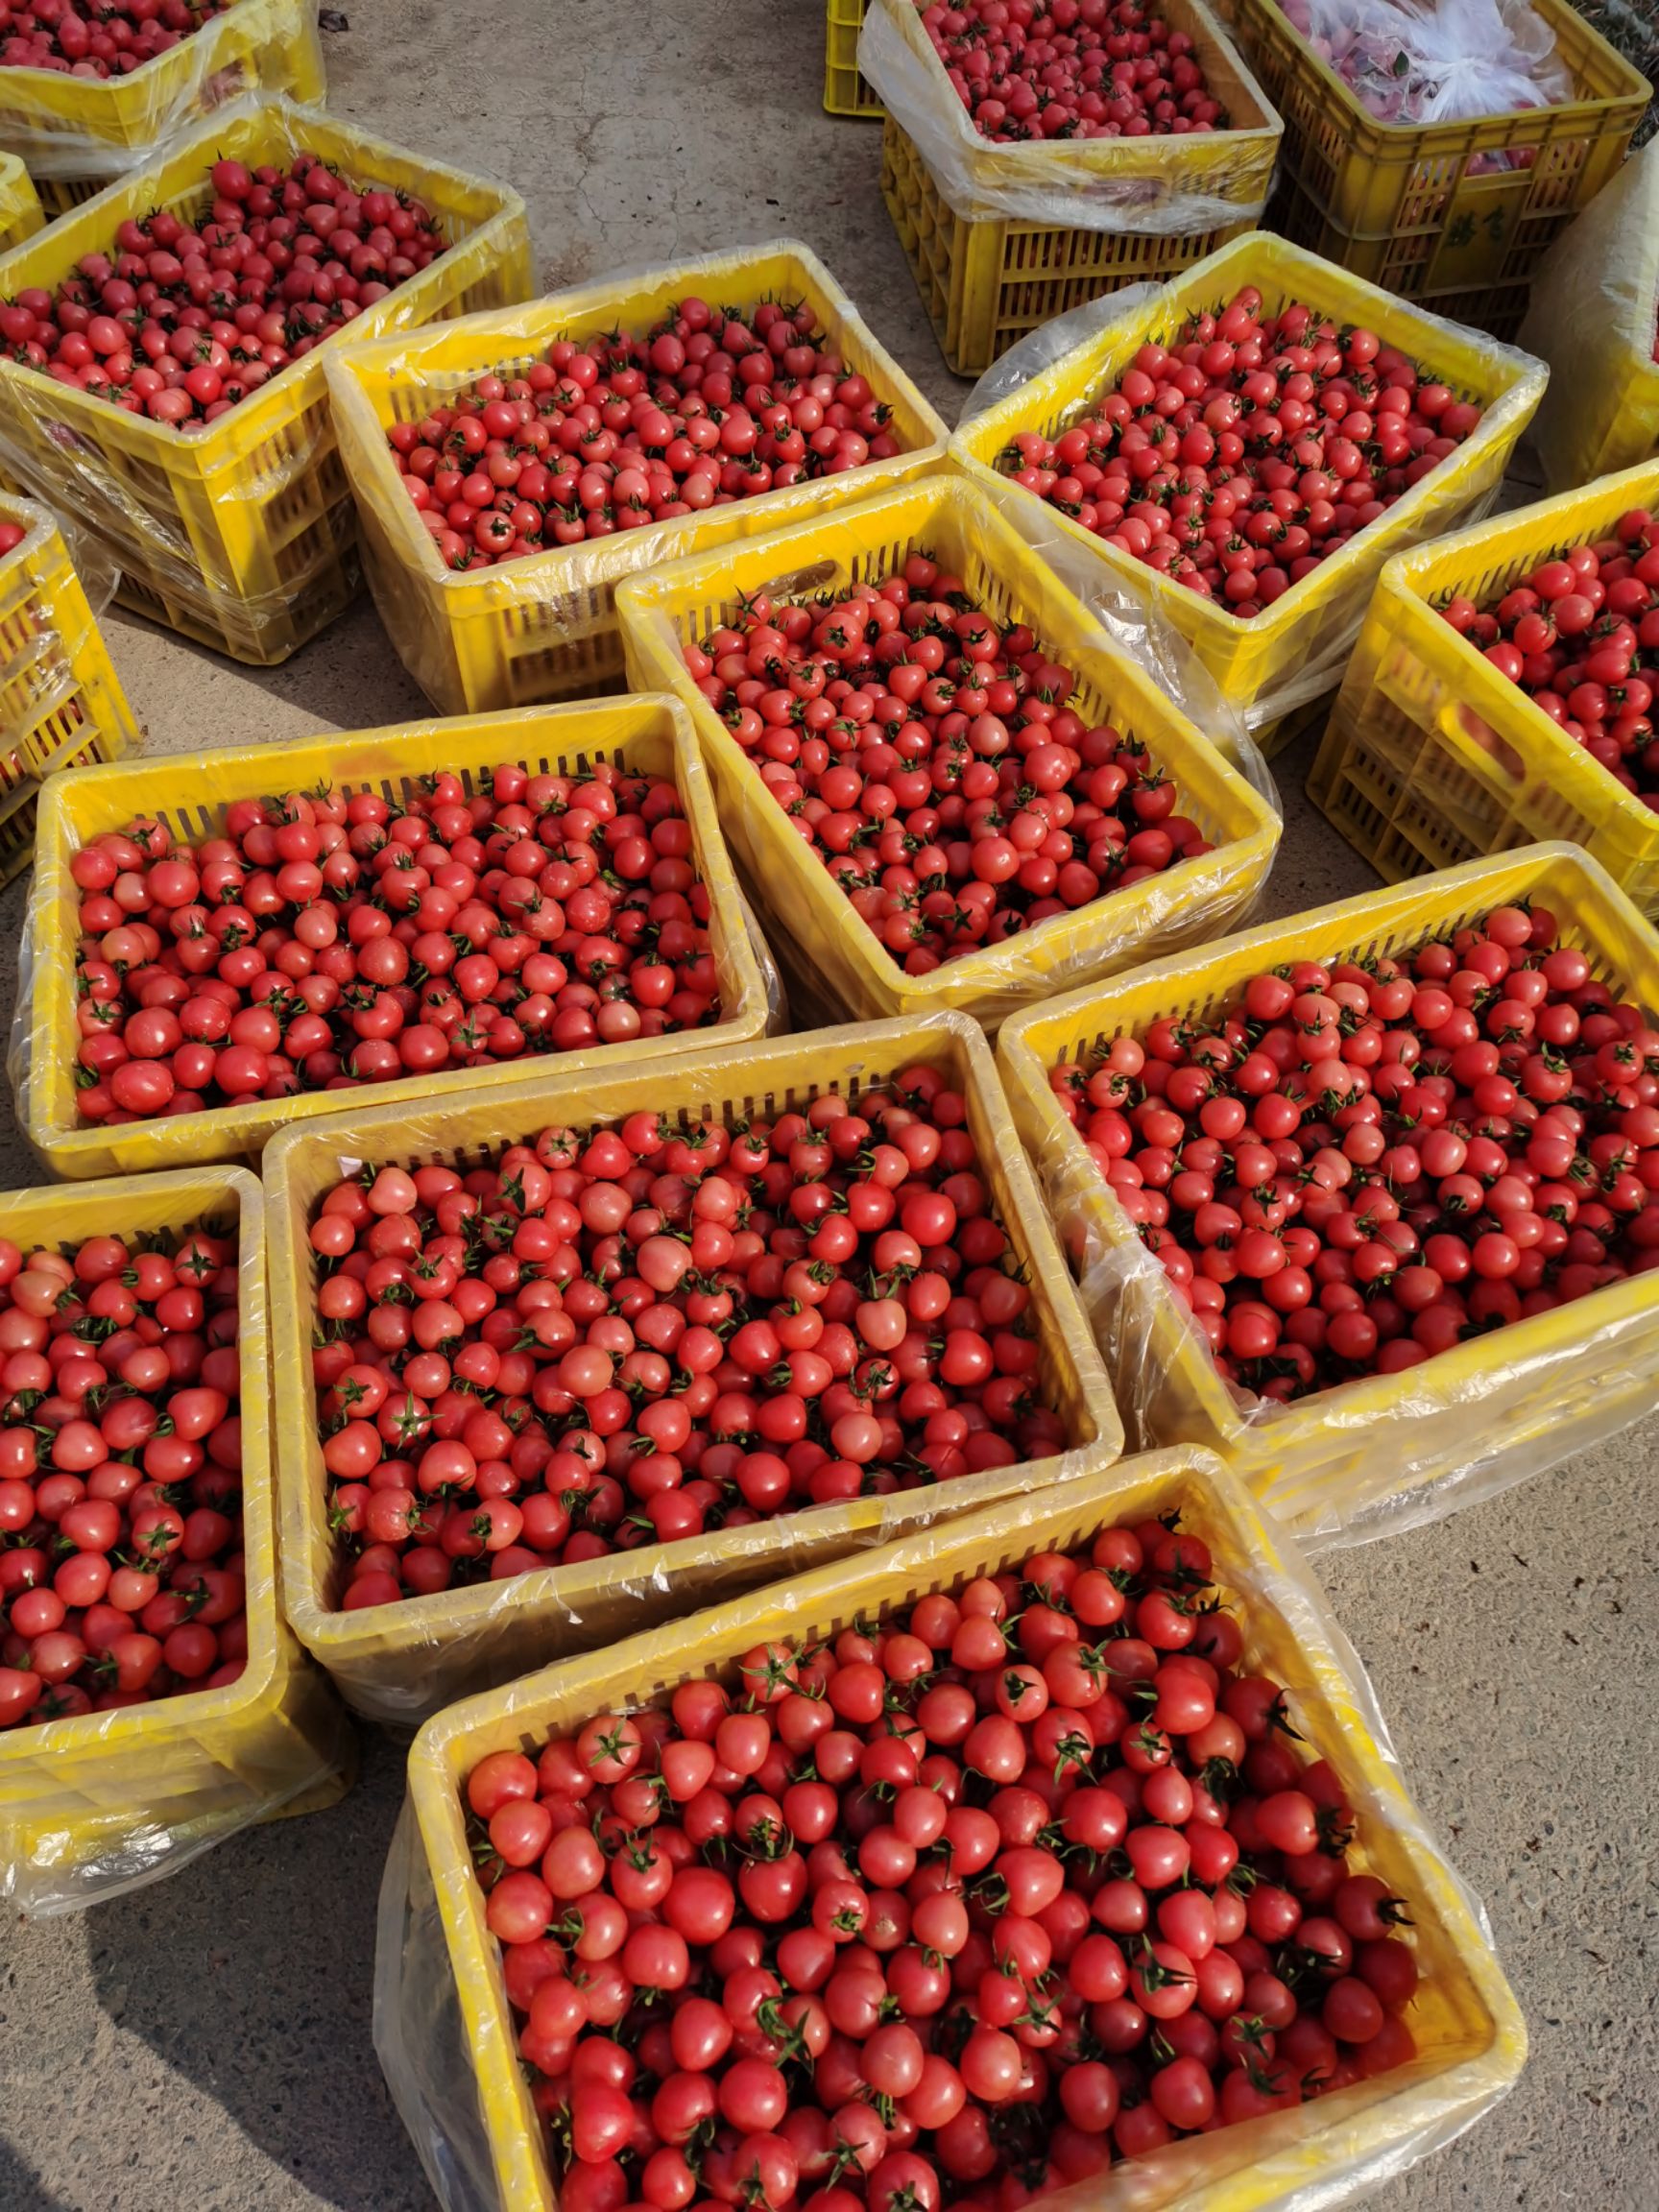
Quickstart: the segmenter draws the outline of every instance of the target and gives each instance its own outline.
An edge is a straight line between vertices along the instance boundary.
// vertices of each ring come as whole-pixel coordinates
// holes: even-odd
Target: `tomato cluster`
[[[1541,1313],[1659,1263],[1659,1029],[1595,977],[1583,952],[1558,941],[1555,919],[1543,908],[1503,907],[1401,958],[1302,962],[1256,975],[1221,1015],[1158,1021],[1142,1039],[1118,1037],[1094,1066],[1059,1065],[1050,1082],[1121,1204],[1213,1348],[1223,1374],[1271,1399],[1290,1400],[1364,1373],[1401,1373],[1469,1338]]]
[[[1465,596],[1455,597],[1443,611],[1447,622],[1481,648],[1486,659],[1522,688],[1622,784],[1659,811],[1659,739],[1655,736],[1652,709],[1659,683],[1659,525],[1647,509],[1629,509],[1604,540],[1574,547],[1540,564],[1486,611]]]
[[[0,1728],[118,1708],[236,1680],[248,1656],[242,1538],[236,1243],[203,1228],[165,1247],[98,1235],[68,1255],[0,1242]]]
[[[345,1606],[357,1607],[753,1522],[802,1507],[894,1491],[1054,1454],[1066,1442],[1061,1419],[1043,1402],[1028,1287],[1016,1276],[966,1122],[966,1103],[934,1070],[919,1066],[851,1102],[832,1093],[774,1119],[672,1127],[648,1112],[587,1132],[553,1127],[487,1166],[370,1169],[329,1191],[312,1224],[322,1340],[313,1355],[331,1518],[353,1554]]]
[[[1169,346],[1148,341],[1110,391],[1052,440],[1036,430],[1018,433],[998,462],[1017,481],[1102,539],[1240,617],[1253,617],[1374,521],[1474,432],[1482,413],[1364,326],[1349,327],[1298,301],[1267,316],[1259,289],[1244,286],[1219,312],[1190,315]]]
[[[1085,1552],[1043,1554],[807,1647],[767,1643],[742,1657],[733,1681],[687,1680],[660,1707],[599,1716],[539,1751],[491,1753],[467,1779],[480,1873],[534,2100],[554,2134],[565,2212],[744,2204],[760,2212],[934,2212],[958,2201],[1005,2212],[1188,2134],[1288,2107],[1410,2061],[1417,1963],[1384,1883],[1347,1864],[1354,1820],[1335,1772],[1293,1747],[1279,1685],[1244,1670],[1241,1619],[1210,1598],[1214,1563],[1204,1542],[1158,1520],[1104,1530]]]
[[[851,904],[908,974],[922,974],[976,947],[996,943],[1212,849],[1194,821],[1176,813],[1178,792],[1133,738],[1070,707],[1074,677],[1044,653],[1028,626],[998,624],[938,562],[917,553],[893,577],[805,605],[748,598],[739,620],[686,649],[687,669]]]
[[[706,890],[695,872],[690,830],[672,782],[600,762],[579,778],[499,765],[471,797],[452,772],[424,779],[401,806],[371,788],[349,796],[328,790],[230,804],[222,835],[185,845],[154,818],[99,836],[73,855],[70,874],[80,890],[78,1105],[82,1120],[105,1124],[571,1050],[698,1026],[718,1019],[719,999]]]
[[[103,79],[129,74],[224,12],[231,0],[0,0],[0,67],[47,69],[84,78]]]
[[[1210,87],[1190,37],[1138,0],[992,0],[947,6],[937,1],[922,10],[921,21],[979,133],[994,142],[1083,140],[1205,132],[1227,128],[1228,118]]]
[[[493,374],[417,422],[394,424],[387,441],[406,490],[450,569],[469,569],[612,535],[889,458],[901,450],[886,404],[818,331],[812,307],[764,302],[750,315],[690,297],[648,331],[554,342],[545,359],[510,377]]]
[[[212,204],[194,228],[168,208],[118,225],[111,252],[85,254],[54,291],[29,286],[0,307],[0,342],[12,359],[40,368],[56,380],[182,431],[210,422],[447,250],[439,223],[421,202],[386,187],[350,185],[315,156],[301,152],[287,169],[221,158],[211,169]]]

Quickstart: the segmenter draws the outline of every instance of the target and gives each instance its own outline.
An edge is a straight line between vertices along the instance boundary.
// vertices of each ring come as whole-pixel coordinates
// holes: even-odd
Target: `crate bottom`
[[[228,597],[197,600],[156,589],[124,567],[117,592],[118,603],[131,612],[247,666],[279,666],[345,613],[362,590],[361,563],[354,552],[343,562],[330,564],[322,573],[297,586],[288,601],[269,613],[254,613],[245,602]]]
[[[959,218],[943,196],[915,145],[889,115],[882,133],[881,192],[948,366],[959,375],[977,375],[1031,329],[1072,308],[1142,280],[1163,280],[1191,266],[1249,228],[1244,221],[1205,232],[1164,237],[1008,222],[969,222]]]

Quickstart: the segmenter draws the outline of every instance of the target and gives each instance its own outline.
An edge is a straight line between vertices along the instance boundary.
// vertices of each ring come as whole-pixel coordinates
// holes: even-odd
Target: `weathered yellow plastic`
[[[826,1640],[854,1619],[884,1619],[926,1594],[1019,1567],[1037,1551],[1076,1550],[1104,1528],[1178,1509],[1182,1527],[1209,1545],[1223,1596],[1242,1607],[1245,1665],[1287,1685],[1293,1720],[1310,1754],[1330,1760],[1358,1816],[1351,1861],[1409,1899],[1420,1988],[1407,2016],[1419,2054],[1412,2064],[1296,2108],[1190,2138],[1043,2200],[1060,2212],[1315,2212],[1401,2172],[1461,2130],[1510,2087],[1526,2062],[1527,2028],[1474,1905],[1416,1813],[1357,1661],[1295,1548],[1209,1455],[1189,1449],[1140,1458],[838,1563],[453,1706],[424,1726],[410,1754],[410,1795],[459,2000],[461,2045],[471,2058],[499,2205],[514,2212],[554,2212],[557,2197],[543,2123],[517,2056],[498,1945],[488,1930],[460,1796],[468,1775],[493,1750],[534,1750],[597,1714],[659,1703],[685,1679],[735,1678],[738,1659],[759,1642]],[[458,2110],[470,2110],[472,2081],[453,2086]]]
[[[738,541],[939,469],[949,431],[909,377],[878,343],[834,277],[806,248],[788,239],[558,294],[517,309],[339,350],[328,365],[337,434],[361,519],[369,578],[384,623],[403,661],[442,711],[473,711],[607,688],[619,679],[623,655],[612,598],[619,579],[690,553]],[[890,404],[900,455],[669,521],[468,572],[449,571],[409,498],[386,443],[390,425],[419,420],[488,373],[515,375],[561,338],[647,328],[687,295],[746,311],[768,300],[809,302],[831,346]]]
[[[15,155],[0,152],[0,253],[7,252],[42,228],[45,219],[39,199],[21,159]]]
[[[51,773],[125,757],[137,741],[137,729],[60,528],[45,508],[0,493],[0,520],[22,524],[28,534],[11,553],[0,557],[0,883],[24,871],[32,860],[39,783]]]
[[[284,94],[299,102],[321,103],[326,86],[314,0],[240,0],[199,31],[127,75],[97,79],[43,69],[0,67],[0,142],[25,158],[50,212],[59,214],[101,190],[168,139],[237,97],[252,93]]]
[[[1659,1402],[1659,1272],[1638,1275],[1560,1309],[1466,1341],[1404,1374],[1370,1376],[1247,1418],[1049,1089],[1048,1070],[1063,1061],[1086,1060],[1118,1035],[1141,1036],[1160,1016],[1213,1020],[1259,971],[1289,961],[1399,953],[1511,902],[1531,901],[1555,914],[1563,940],[1586,951],[1594,974],[1650,1009],[1659,1009],[1659,937],[1596,863],[1566,844],[1544,844],[1287,918],[1033,1009],[1002,1028],[998,1058],[1015,1118],[1038,1169],[1107,1358],[1118,1402],[1136,1444],[1200,1443],[1224,1456],[1287,1528],[1321,1540],[1428,1520],[1529,1471],[1550,1467]],[[1144,1260],[1129,1296],[1116,1295],[1128,1264]]]
[[[1112,1462],[1122,1449],[1121,1424],[1019,1144],[983,1035],[961,1015],[827,1030],[673,1060],[621,1077],[550,1074],[472,1103],[434,1099],[426,1110],[372,1107],[278,1137],[267,1151],[285,1610],[296,1632],[357,1709],[377,1719],[413,1724],[459,1695],[504,1680],[555,1654],[585,1649],[817,1562],[972,1509],[995,1496],[1038,1489]],[[316,1428],[310,1329],[318,1266],[307,1234],[317,1201],[357,1165],[478,1159],[555,1125],[612,1123],[641,1108],[679,1120],[778,1114],[830,1090],[851,1095],[919,1063],[941,1069],[967,1098],[969,1127],[999,1217],[1031,1285],[1042,1386],[1067,1425],[1069,1447],[1062,1455],[889,1496],[868,1498],[473,1587],[351,1612],[339,1610],[346,1564],[326,1519],[326,1481]]]
[[[280,662],[343,611],[360,586],[355,519],[329,418],[325,365],[341,335],[337,331],[204,430],[182,433],[0,356],[0,463],[33,493],[85,521],[110,543],[121,569],[122,603],[244,662]],[[517,193],[401,151],[322,112],[273,99],[246,101],[213,118],[0,261],[0,297],[29,286],[54,287],[89,252],[108,250],[120,222],[164,207],[196,220],[210,202],[209,168],[219,156],[286,163],[309,150],[350,180],[396,188],[426,200],[451,241],[448,252],[369,308],[349,327],[362,336],[514,301],[531,289],[532,267],[523,203]]]
[[[310,1666],[280,1615],[277,1591],[265,1288],[264,1213],[260,1183],[244,1169],[218,1167],[0,1196],[0,1234],[28,1249],[76,1243],[96,1234],[184,1233],[203,1222],[234,1223],[238,1237],[243,1521],[247,1572],[248,1661],[238,1682],[112,1712],[88,1714],[0,1733],[0,1894],[34,1911],[90,1901],[169,1869],[169,1864],[249,1821],[331,1803],[348,1787],[356,1767],[351,1729],[322,1673]]]
[[[867,0],[826,0],[826,48],[824,108],[829,113],[863,119],[879,119],[884,112],[881,103],[858,71],[856,60],[857,37],[865,15]]]
[[[977,375],[1026,332],[1072,307],[1138,281],[1162,279],[1190,266],[1260,219],[1279,150],[1282,126],[1205,0],[1168,0],[1162,16],[1192,38],[1196,57],[1231,122],[1226,132],[1002,146],[987,139],[965,158],[977,195],[974,205],[955,207],[900,118],[888,113],[882,138],[881,191],[948,365],[960,375]],[[1093,178],[1136,180],[1151,206],[1183,198],[1238,207],[1238,221],[1204,229],[1158,231],[1087,228],[1003,218],[994,210],[998,188],[1051,180],[1057,202]],[[894,17],[923,66],[938,78],[940,102],[959,104],[936,51],[922,27],[902,8]]]
[[[878,1019],[958,1007],[992,1026],[1015,1007],[1142,960],[1150,952],[1221,933],[1244,914],[1266,878],[1282,828],[1272,809],[1139,666],[1125,659],[976,484],[947,477],[889,493],[811,522],[667,566],[624,583],[617,591],[630,683],[674,689],[688,707],[720,792],[722,826],[736,851],[774,947],[790,965],[793,998],[829,1002],[835,1017]],[[908,976],[849,902],[687,674],[684,648],[739,614],[739,601],[762,590],[801,598],[890,575],[916,552],[941,560],[998,621],[1028,623],[1044,650],[1076,672],[1078,712],[1137,736],[1177,785],[1180,809],[1195,820],[1216,850],[1002,942],[968,952],[924,976]]]
[[[323,736],[296,745],[249,747],[157,758],[55,780],[44,792],[27,942],[34,992],[26,1031],[27,1081],[18,1108],[25,1134],[54,1174],[74,1177],[257,1155],[276,1130],[368,1105],[418,1110],[421,1101],[463,1094],[485,1098],[553,1060],[510,1062],[397,1079],[352,1094],[315,1093],[277,1101],[247,1100],[196,1114],[106,1127],[78,1124],[75,1104],[77,891],[69,864],[82,844],[140,815],[159,817],[181,838],[215,833],[232,801],[325,784],[403,798],[418,779],[442,769],[458,774],[470,793],[483,773],[508,760],[561,774],[604,758],[674,780],[690,828],[695,866],[710,896],[709,931],[721,994],[721,1021],[711,1029],[595,1046],[558,1058],[558,1070],[597,1083],[685,1051],[705,1056],[721,1042],[758,1038],[768,1022],[768,997],[720,831],[709,781],[683,707],[666,697],[645,695]]]
[[[1381,122],[1292,26],[1273,0],[1235,0],[1233,31],[1286,121],[1280,184],[1272,220],[1286,235],[1375,283],[1450,317],[1511,335],[1526,306],[1527,283],[1544,252],[1615,175],[1650,96],[1647,84],[1568,0],[1530,0],[1575,86],[1565,102],[1477,119],[1415,124]],[[1524,149],[1532,155],[1526,164],[1494,166],[1492,157]]]
[[[1659,459],[1396,557],[1383,569],[1308,782],[1309,793],[1346,838],[1390,881],[1549,837],[1569,840],[1590,853],[1646,913],[1659,916],[1659,815],[1624,787],[1441,616],[1440,608],[1458,595],[1489,607],[1541,562],[1607,534],[1623,512],[1659,506]]]
[[[1256,617],[1244,618],[1117,550],[1069,517],[1002,478],[1006,491],[1041,511],[1042,527],[1061,532],[1095,556],[1109,575],[1160,611],[1193,648],[1239,713],[1283,686],[1317,656],[1334,624],[1358,618],[1377,572],[1390,554],[1482,514],[1498,492],[1515,444],[1544,393],[1543,368],[1479,333],[1445,324],[1279,238],[1259,231],[1243,234],[1189,272],[1170,280],[1145,307],[1076,348],[954,434],[951,457],[974,476],[998,475],[997,461],[1018,431],[1034,430],[1051,438],[1120,377],[1143,343],[1169,338],[1189,313],[1219,307],[1246,283],[1260,289],[1268,315],[1295,299],[1347,323],[1364,324],[1481,405],[1484,419],[1467,441],[1378,519]]]

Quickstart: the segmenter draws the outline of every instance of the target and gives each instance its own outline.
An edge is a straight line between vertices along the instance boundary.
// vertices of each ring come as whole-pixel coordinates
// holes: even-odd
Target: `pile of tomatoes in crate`
[[[428,778],[402,809],[375,790],[310,792],[230,804],[222,835],[186,845],[157,819],[94,837],[69,862],[80,892],[78,1108],[83,1121],[107,1124],[494,1063],[697,1027],[718,1018],[718,982],[688,825],[673,782],[600,762],[577,777],[503,764],[470,796],[457,774]]]
[[[1227,116],[1208,84],[1191,37],[1138,0],[970,0],[947,6],[936,2],[921,10],[921,22],[980,135],[997,142],[1040,141],[1060,142],[1208,132],[1226,128]]]
[[[1659,680],[1659,525],[1648,509],[1631,509],[1620,517],[1607,537],[1542,562],[1487,610],[1459,595],[1443,608],[1444,617],[1624,786],[1659,811],[1659,738],[1655,738],[1652,709]]]
[[[322,1338],[313,1354],[331,1520],[352,1555],[343,1604],[351,1609],[746,1524],[804,1507],[913,1487],[1058,1453],[1068,1440],[1040,1378],[1029,1288],[1010,1268],[1010,1247],[966,1123],[966,1100],[920,1066],[851,1102],[837,1094],[737,1128],[713,1120],[681,1130],[645,1112],[588,1132],[556,1127],[475,1168],[386,1166],[339,1183],[312,1219],[310,1245],[327,1269],[316,1293]]]
[[[763,302],[747,318],[691,296],[642,335],[612,332],[580,342],[561,338],[518,374],[492,374],[417,421],[392,425],[387,441],[407,492],[450,569],[469,569],[592,541],[890,458],[900,450],[885,402],[817,330],[812,307]]]
[[[1349,1867],[1355,1819],[1333,1769],[1296,1750],[1279,1685],[1243,1668],[1245,1623],[1214,1590],[1208,1547],[1158,1521],[1103,1530],[1086,1553],[1045,1553],[806,1647],[772,1642],[746,1653],[733,1681],[688,1679],[660,1706],[600,1715],[539,1750],[491,1753],[467,1779],[477,1862],[536,2106],[552,2127],[565,2212],[680,2211],[701,2200],[780,2212],[936,2212],[950,2202],[1003,2207],[1079,2182],[1184,2134],[1286,2108],[1410,2061],[1415,1960],[1393,1929],[1407,1909],[1376,1876]]]
[[[236,1243],[202,1229],[166,1246],[107,1235],[87,1238],[68,1255],[0,1242],[0,1729],[123,1707],[236,1681],[248,1655],[242,1534]]]
[[[168,50],[226,11],[232,0],[0,0],[0,67],[50,70],[96,79],[125,76]]]
[[[917,553],[895,575],[807,606],[749,597],[737,621],[686,649],[688,670],[856,912],[908,974],[924,974],[966,951],[1000,941],[1213,849],[1196,823],[1177,812],[1178,791],[1132,737],[1074,707],[1072,672],[1047,659],[1028,626],[1000,623],[974,603],[962,580]]]
[[[1659,1262],[1659,1031],[1640,1007],[1617,999],[1542,908],[1506,907],[1399,958],[1302,962],[1258,974],[1223,1012],[1157,1022],[1143,1038],[1118,1037],[1095,1064],[1057,1066],[1052,1087],[1156,1262],[1205,1334],[1225,1376],[1271,1399],[1288,1401],[1360,1374],[1401,1374],[1465,1339],[1564,1305]]]
[[[194,225],[168,208],[120,222],[109,251],[84,256],[56,288],[25,287],[0,308],[0,340],[13,358],[43,370],[53,379],[182,431],[213,422],[276,373],[445,252],[447,243],[433,213],[420,201],[387,187],[351,185],[313,154],[301,152],[287,169],[221,158],[210,170],[210,206]]]
[[[999,464],[1021,484],[1106,541],[1240,617],[1252,618],[1332,556],[1447,458],[1479,425],[1481,411],[1365,326],[1348,327],[1298,301],[1267,314],[1260,290],[1247,285],[1219,312],[1190,316],[1168,346],[1149,340],[1111,390],[1052,439],[1036,430],[1017,433]]]

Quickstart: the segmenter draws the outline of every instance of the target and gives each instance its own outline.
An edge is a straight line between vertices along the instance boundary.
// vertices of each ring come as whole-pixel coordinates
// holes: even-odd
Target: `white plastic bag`
[[[1553,33],[1524,0],[1434,0],[1419,7],[1408,0],[1283,0],[1284,14],[1374,117],[1386,124],[1433,124],[1495,116],[1559,103],[1573,96],[1573,81],[1556,52]]]

